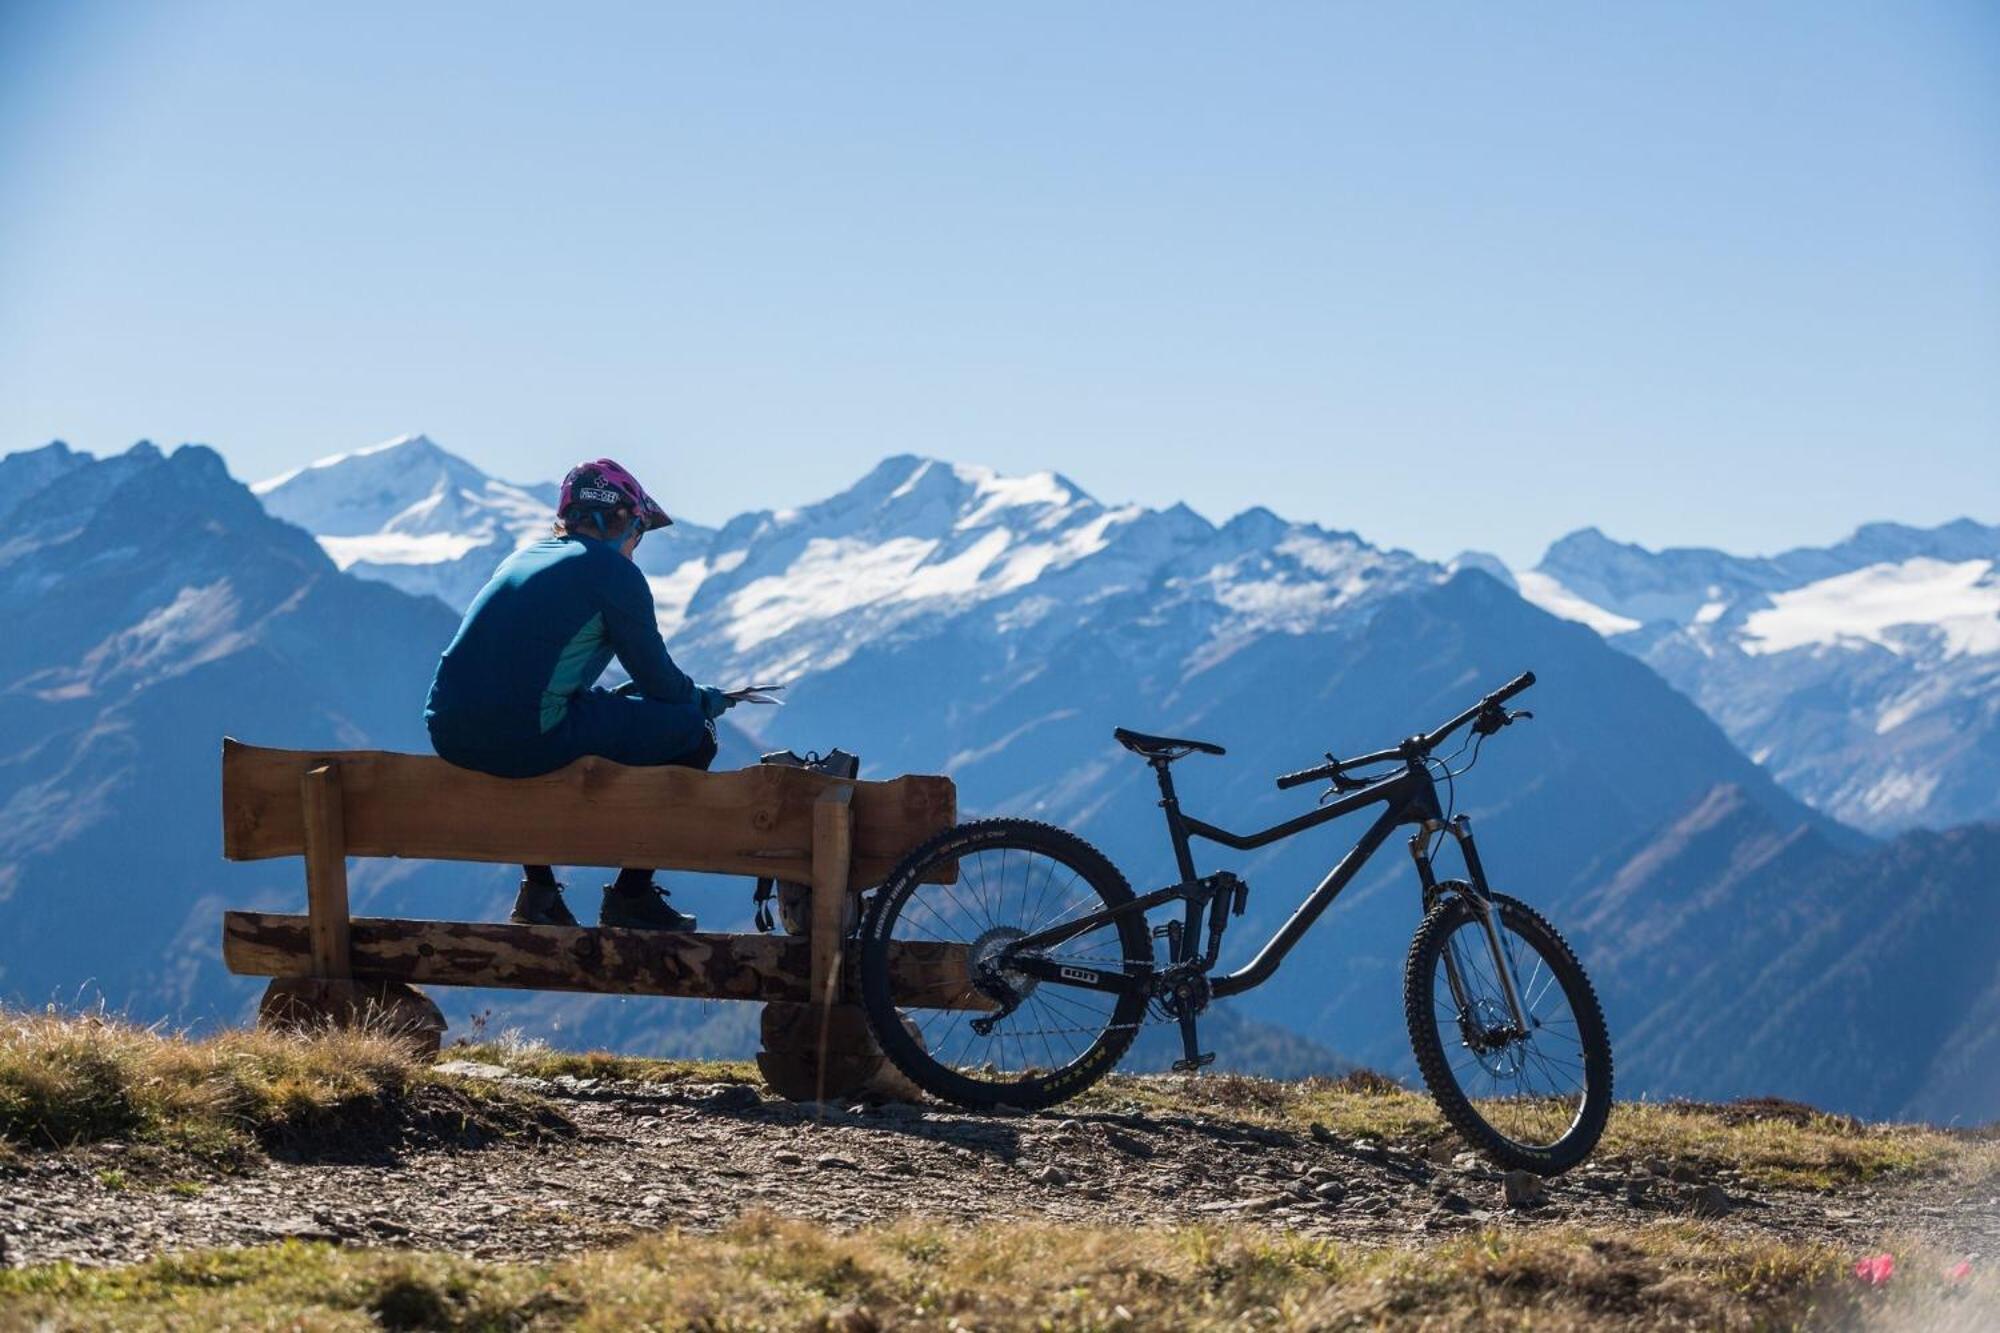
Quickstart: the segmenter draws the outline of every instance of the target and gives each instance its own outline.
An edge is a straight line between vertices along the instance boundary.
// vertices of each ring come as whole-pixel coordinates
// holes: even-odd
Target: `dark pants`
[[[566,717],[552,730],[521,744],[509,745],[478,736],[464,737],[448,722],[433,718],[430,731],[437,754],[458,766],[505,777],[528,777],[554,771],[583,756],[598,756],[631,766],[681,766],[708,770],[718,753],[715,731],[696,703],[676,704],[602,690],[592,690],[572,698]],[[618,887],[634,890],[651,883],[651,869],[625,868],[618,875]],[[534,883],[555,883],[551,866],[527,865],[523,874]]]

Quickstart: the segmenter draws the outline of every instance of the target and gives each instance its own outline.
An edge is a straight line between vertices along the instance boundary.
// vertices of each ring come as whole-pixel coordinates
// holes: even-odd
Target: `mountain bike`
[[[1487,739],[1528,714],[1505,705],[1535,682],[1529,671],[1440,726],[1389,748],[1279,776],[1278,789],[1326,781],[1318,808],[1258,832],[1238,835],[1182,812],[1170,766],[1190,754],[1224,755],[1216,743],[1116,729],[1115,739],[1154,769],[1180,881],[1135,897],[1122,872],[1081,837],[1047,824],[1008,817],[967,822],[937,835],[901,862],[873,897],[860,932],[860,983],[867,1022],[888,1059],[927,1093],[967,1108],[1046,1108],[1074,1096],[1107,1074],[1127,1052],[1146,1017],[1178,1024],[1183,1050],[1175,1070],[1198,1071],[1216,1057],[1199,1049],[1197,1020],[1212,1002],[1263,984],[1394,831],[1406,825],[1424,908],[1404,969],[1404,1014],[1420,1074],[1447,1121],[1470,1143],[1504,1165],[1551,1176],[1580,1162],[1600,1138],[1611,1105],[1612,1065],[1607,1028],[1591,985],[1570,947],[1533,908],[1489,888],[1467,815],[1452,817],[1440,804],[1438,782],[1452,791]],[[1198,875],[1190,846],[1195,837],[1241,851],[1257,849],[1377,804],[1384,810],[1251,960],[1231,973],[1214,972],[1229,919],[1245,912],[1249,885],[1231,872]],[[939,943],[963,961],[939,1007],[899,1007],[891,971],[892,946],[913,945],[939,958]],[[1448,837],[1460,852],[1465,877],[1439,879],[1432,858]],[[1177,903],[1181,914],[1154,928],[1146,914]],[[1457,752],[1442,760],[1434,752],[1467,727]],[[1452,770],[1469,745],[1473,759]]]

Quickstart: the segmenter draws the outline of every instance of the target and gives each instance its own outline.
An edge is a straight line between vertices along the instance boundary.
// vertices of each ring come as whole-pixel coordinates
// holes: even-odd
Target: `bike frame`
[[[1242,851],[1255,850],[1379,803],[1387,807],[1248,963],[1235,971],[1209,979],[1208,993],[1217,998],[1242,993],[1264,983],[1398,826],[1418,825],[1409,842],[1428,908],[1442,888],[1468,889],[1497,959],[1500,947],[1489,906],[1484,872],[1465,815],[1444,823],[1433,778],[1421,758],[1409,758],[1402,769],[1374,780],[1314,810],[1255,833],[1236,834],[1182,812],[1165,759],[1151,759],[1182,882],[1018,939],[1006,949],[1008,970],[1057,984],[1116,993],[1152,993],[1161,968],[1138,972],[1100,970],[1035,956],[1115,919],[1135,913],[1143,914],[1179,898],[1186,904],[1180,931],[1168,931],[1175,947],[1170,967],[1200,962],[1203,973],[1213,966],[1224,927],[1224,896],[1235,892],[1240,913],[1244,886],[1232,875],[1197,877],[1190,840],[1198,838]],[[1434,876],[1429,851],[1432,834],[1449,830],[1461,848],[1470,881],[1441,885]],[[1501,967],[1511,1008],[1520,1023],[1520,1007],[1509,968]],[[1198,960],[1194,952],[1207,913],[1209,938],[1206,956]]]

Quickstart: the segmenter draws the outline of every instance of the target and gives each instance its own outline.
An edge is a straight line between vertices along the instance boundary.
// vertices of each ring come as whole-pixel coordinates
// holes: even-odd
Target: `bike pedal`
[[[1189,1058],[1174,1061],[1171,1067],[1174,1072],[1193,1072],[1214,1063],[1216,1057],[1216,1053],[1205,1053]]]

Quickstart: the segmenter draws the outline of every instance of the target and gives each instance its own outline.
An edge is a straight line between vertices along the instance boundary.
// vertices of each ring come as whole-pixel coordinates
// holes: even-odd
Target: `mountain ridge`
[[[1699,1064],[1716,1097],[1756,1095],[1777,1063],[1788,1067],[1798,1099],[1828,1103],[1864,1081],[1884,1089],[1876,1114],[1903,1119],[1949,1120],[1967,1106],[2000,1107],[1999,1041],[1985,1019],[2000,1009],[2000,922],[1991,887],[2000,862],[2000,824],[1974,824],[1940,833],[1920,829],[1865,849],[1839,850],[1807,830],[1782,830],[1732,789],[1719,787],[1686,813],[1581,907],[1576,932],[1616,984],[1610,999],[1633,1015],[1620,1057],[1666,1071],[1669,1079]],[[1676,1003],[1646,1007],[1636,998],[1648,991],[1673,993]]]
[[[1530,702],[1540,719],[1497,738],[1446,796],[1474,816],[1494,880],[1578,931],[1618,1031],[1664,1022],[1658,976],[1699,978],[1730,903],[1758,900],[1741,865],[1844,866],[1868,841],[1798,802],[1644,661],[1584,626],[1542,610],[1484,567],[1444,566],[1256,507],[1216,525],[1185,507],[1106,506],[1053,473],[1025,479],[905,455],[817,505],[739,516],[683,545],[641,543],[674,652],[704,680],[805,662],[782,710],[741,710],[740,763],[759,745],[860,751],[868,774],[946,770],[959,782],[962,812],[1027,814],[1076,827],[1144,887],[1173,878],[1146,771],[1109,741],[1113,724],[1220,739],[1231,753],[1178,768],[1187,807],[1234,829],[1278,822],[1308,798],[1274,794],[1268,778],[1318,755],[1376,748],[1444,717],[1527,666],[1543,677]],[[133,809],[132,765],[162,747],[195,757],[172,770],[183,804],[145,817],[170,837],[181,819],[213,822],[198,796],[214,737],[224,729],[292,745],[379,742],[421,750],[413,703],[455,618],[436,588],[415,597],[339,569],[319,540],[268,515],[216,462],[188,472],[226,490],[221,520],[187,530],[186,552],[135,546],[127,562],[146,573],[145,597],[80,599],[75,650],[58,663],[31,654],[0,675],[0,808],[27,820],[65,801],[99,827]],[[1369,867],[1271,985],[1231,1004],[1239,1019],[1393,1071],[1403,1066],[1399,971],[1417,906],[1406,863],[1393,854]],[[1338,833],[1234,857],[1201,850],[1203,869],[1220,859],[1253,883],[1249,913],[1229,936],[1223,965],[1232,966],[1283,918],[1344,845]],[[355,903],[366,910],[481,915],[499,911],[506,889],[489,870],[388,868],[356,874]],[[67,700],[75,726],[104,736],[58,784],[33,759],[65,744],[40,692],[74,689],[90,647],[100,645],[147,684],[121,713],[86,695]],[[213,895],[148,926],[159,960],[151,994],[219,995],[212,963],[190,955],[219,904]],[[1619,1062],[1624,1088],[1697,1095],[1734,1077],[1723,1051],[1686,1056],[1664,1039]],[[358,637],[337,617],[245,618],[242,562],[294,574],[250,587],[272,606],[322,584],[321,599],[387,598]],[[617,1039],[716,1052],[748,1038],[738,1014],[648,1030],[631,1006],[618,1008]],[[295,877],[216,879],[212,847],[179,844],[173,884],[230,886],[233,905],[295,898]],[[38,930],[51,928],[63,894],[88,894],[96,867],[76,856],[51,875],[47,862],[0,862],[16,886],[35,879]],[[30,600],[76,572],[26,546],[0,549],[0,587]],[[1868,1113],[1909,1100],[1907,1070],[1850,1086],[1835,1107]],[[746,916],[742,885],[677,884],[718,925]],[[580,997],[541,997],[524,1012],[547,1024],[612,1022]],[[1948,1038],[1927,1029],[1909,1053],[1949,1066]],[[1642,914],[1671,868],[1676,917]],[[118,471],[160,467],[157,450],[90,465]],[[1935,1106],[1987,1095],[1973,1077],[1938,1092]],[[0,466],[61,472],[75,460],[58,453]],[[1884,884],[1842,871],[1856,896],[1886,903]],[[1618,947],[1642,925],[1666,958]],[[1789,1066],[1774,1057],[1764,1092],[1788,1093]],[[368,637],[397,616],[407,623],[391,648]],[[1892,984],[1917,986],[1922,972],[1906,953]],[[1850,944],[1861,926],[1843,912],[1829,915]],[[416,477],[414,504],[435,493],[434,477]],[[189,670],[165,679],[150,664],[171,659]],[[259,542],[290,554],[258,565]],[[116,762],[118,735],[140,758]]]
[[[1523,595],[1552,612],[1588,625],[1698,701],[1737,743],[1809,803],[1858,828],[1881,834],[2000,818],[2000,528],[1960,518],[1928,529],[1887,522],[1865,524],[1831,547],[1795,548],[1771,557],[1741,557],[1707,548],[1646,549],[1586,527],[1554,543],[1537,568],[1514,575]]]

